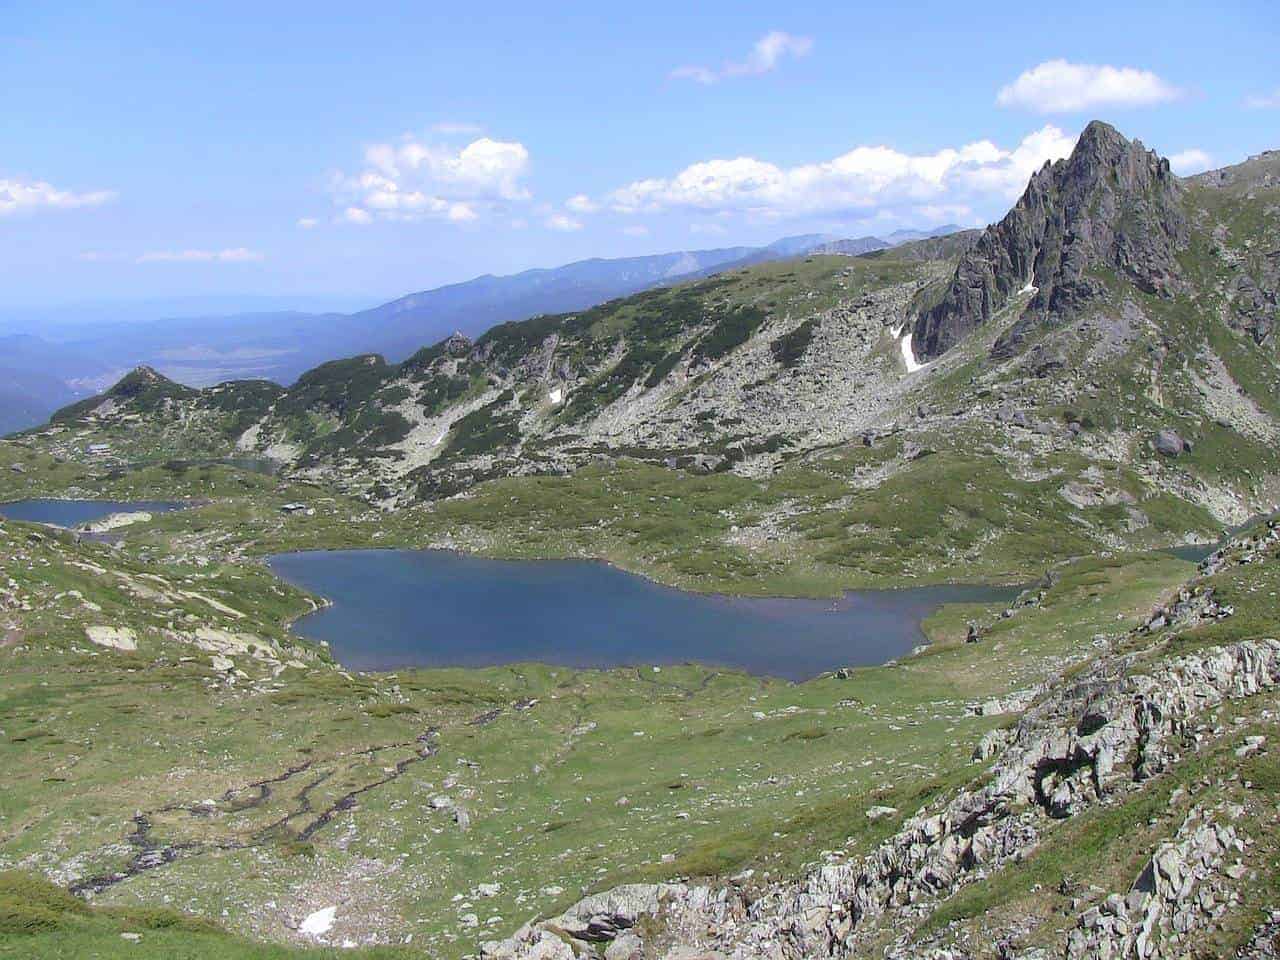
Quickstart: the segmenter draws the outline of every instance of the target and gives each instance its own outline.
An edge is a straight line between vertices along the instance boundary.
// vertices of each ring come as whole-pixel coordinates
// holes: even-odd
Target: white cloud
[[[137,263],[208,263],[212,262],[229,263],[262,262],[265,258],[262,253],[241,247],[218,250],[189,249],[178,251],[156,251],[144,253],[137,258]]]
[[[1061,59],[1044,62],[1020,74],[1014,82],[1001,88],[997,95],[997,103],[1003,107],[1017,107],[1044,114],[1082,111],[1100,107],[1132,107],[1153,105],[1180,98],[1182,92],[1151,71],[1136,68],[1074,63]]]
[[[1210,168],[1213,163],[1211,155],[1202,150],[1193,148],[1170,155],[1168,159],[1174,172],[1184,176],[1202,172]]]
[[[678,67],[669,74],[674,79],[686,79],[706,85],[714,84],[720,80],[738,77],[760,75],[773,71],[786,57],[801,58],[808,55],[814,43],[810,37],[793,35],[782,31],[771,31],[757,40],[747,58],[740,62],[727,62],[718,70],[707,66],[689,65]]]
[[[751,156],[698,162],[667,178],[649,178],[632,182],[612,192],[605,200],[614,211],[626,214],[655,213],[676,210],[703,214],[740,215],[765,220],[814,215],[867,216],[929,220],[939,211],[965,211],[971,220],[973,206],[1002,207],[1022,192],[1030,175],[1046,162],[1068,156],[1076,139],[1047,124],[1007,150],[986,139],[929,154],[907,154],[884,145],[860,146],[830,160],[785,168]]]
[[[687,79],[706,85],[716,84],[719,78],[718,74],[710,68],[701,66],[682,66],[672,70],[669,76],[673,79]]]
[[[1280,88],[1277,88],[1269,93],[1252,95],[1245,98],[1244,105],[1249,109],[1275,109],[1280,108]]]
[[[727,231],[725,227],[716,223],[700,223],[694,222],[689,228],[691,233],[699,235],[711,235],[715,236],[724,235]]]
[[[647,227],[641,224],[632,224],[623,227],[622,231],[624,235],[635,237],[641,237],[648,236],[650,231]]]
[[[113,201],[117,195],[114,191],[94,191],[82,193],[58,189],[48,182],[0,178],[0,216],[45,209],[67,209],[97,206]]]
[[[337,219],[337,222],[364,225],[371,223],[373,219],[369,212],[359,207],[351,206],[345,209]]]
[[[598,204],[585,194],[579,194],[569,198],[565,203],[565,207],[570,211],[579,214],[589,214],[597,212],[599,208]]]
[[[583,224],[579,221],[573,218],[563,214],[556,213],[549,216],[545,221],[545,225],[551,229],[564,232],[572,232],[582,229]]]
[[[458,223],[471,221],[476,219],[477,215],[473,207],[469,204],[461,202],[454,202],[449,205],[446,216],[450,221]]]
[[[336,202],[344,209],[339,221],[363,224],[378,220],[412,220],[435,219],[460,223],[476,219],[484,213],[504,209],[512,203],[529,199],[529,193],[522,181],[529,169],[529,154],[523,144],[480,137],[460,148],[428,143],[407,135],[396,142],[369,145],[365,151],[365,167],[355,174],[335,174],[330,185]]]
[[[311,229],[317,226],[319,222],[318,219],[311,217],[304,217],[297,220],[296,224],[299,228],[306,229]]]

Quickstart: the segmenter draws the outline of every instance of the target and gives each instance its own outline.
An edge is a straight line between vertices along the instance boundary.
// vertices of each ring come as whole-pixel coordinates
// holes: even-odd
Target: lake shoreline
[[[347,669],[375,673],[409,669],[482,668],[529,661],[575,669],[613,669],[690,663],[801,682],[841,668],[877,666],[908,657],[930,641],[921,624],[941,607],[957,603],[1009,604],[1027,585],[963,584],[845,590],[836,598],[757,597],[684,591],[594,559],[496,559],[454,550],[381,548],[290,551],[263,558],[275,577],[323,603],[291,620],[287,629],[305,640],[326,643],[333,659]]]

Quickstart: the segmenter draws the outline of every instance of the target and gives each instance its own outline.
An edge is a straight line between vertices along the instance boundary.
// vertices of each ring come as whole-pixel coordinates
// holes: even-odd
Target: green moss
[[[796,328],[771,342],[770,349],[776,361],[785,368],[791,368],[799,365],[817,330],[818,321],[815,317],[803,322]]]

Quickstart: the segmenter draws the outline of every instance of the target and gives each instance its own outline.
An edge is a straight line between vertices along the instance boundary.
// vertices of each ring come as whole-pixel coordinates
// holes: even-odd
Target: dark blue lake
[[[1018,594],[1017,587],[945,586],[850,592],[837,601],[782,598],[738,598],[687,593],[590,561],[501,561],[443,551],[356,550],[292,553],[272,557],[269,565],[283,579],[334,601],[332,606],[303,617],[294,628],[302,636],[328,642],[336,659],[352,669],[379,670],[404,667],[483,666],[532,661],[582,668],[698,662],[799,681],[845,665],[875,665],[903,655],[925,640],[919,623],[945,602],[1006,602]]]
[[[144,500],[140,501],[31,499],[0,504],[0,515],[8,519],[55,525],[69,528],[100,519],[114,513],[137,512],[162,513],[186,508],[188,504],[181,502]]]

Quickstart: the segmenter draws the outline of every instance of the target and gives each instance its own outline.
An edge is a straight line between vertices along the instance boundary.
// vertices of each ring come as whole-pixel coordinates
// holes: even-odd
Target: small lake
[[[1227,544],[1237,535],[1255,525],[1274,519],[1280,519],[1280,513],[1273,512],[1255,515],[1243,523],[1227,528],[1219,540],[1211,543],[1190,544],[1168,548],[1165,552],[1184,560],[1197,564]]]
[[[283,579],[332,600],[334,605],[303,617],[294,628],[303,637],[327,641],[338,662],[358,670],[384,670],[404,667],[483,666],[532,661],[583,668],[699,662],[800,681],[845,665],[874,665],[904,655],[925,640],[919,623],[945,602],[1006,603],[1018,594],[1019,587],[943,586],[850,592],[838,600],[730,597],[682,592],[592,561],[501,561],[442,551],[354,550],[289,553],[271,558],[270,567]]]
[[[189,504],[178,501],[132,501],[31,499],[0,504],[0,516],[8,519],[53,525],[70,528],[94,521],[115,513],[137,512],[162,513],[187,508]]]

